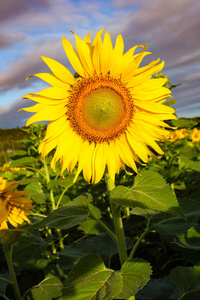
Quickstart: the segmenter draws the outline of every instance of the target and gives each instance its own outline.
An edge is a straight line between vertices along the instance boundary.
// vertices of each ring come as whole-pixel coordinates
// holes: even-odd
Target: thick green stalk
[[[110,204],[113,218],[114,222],[115,230],[117,238],[117,242],[119,254],[121,265],[127,260],[127,256],[126,245],[123,227],[123,224],[121,216],[121,211],[120,213],[121,208],[120,206],[112,201],[110,197],[110,193],[115,186],[112,180],[109,175],[110,174],[106,174],[106,177],[105,175],[108,191],[110,200]]]
[[[16,277],[15,272],[13,267],[12,258],[11,252],[8,246],[5,246],[4,249],[5,254],[8,267],[11,279],[12,279],[12,284],[13,282],[12,286],[15,294],[16,300],[20,300],[22,299],[20,293]]]
[[[53,211],[57,208],[55,202],[53,191],[52,187],[50,190],[50,196],[51,206],[51,210]],[[61,231],[60,229],[56,229],[56,231],[58,235],[59,242],[61,250],[65,249],[64,248],[63,240]],[[50,177],[48,167],[46,161],[44,161],[44,164],[46,176],[46,179],[47,185],[50,181]]]

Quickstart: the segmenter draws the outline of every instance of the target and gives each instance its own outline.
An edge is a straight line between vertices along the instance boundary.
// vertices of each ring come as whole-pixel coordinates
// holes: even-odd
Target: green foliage
[[[81,258],[78,262],[69,274],[69,275],[64,285],[63,294],[61,299],[83,300],[96,299],[112,299],[117,296],[120,292],[122,288],[122,278],[118,272],[114,272],[113,270],[106,268],[102,260],[98,255],[92,254],[88,254]]]
[[[40,300],[48,300],[54,298],[58,298],[56,297],[60,296],[62,288],[62,283],[60,279],[56,277],[50,276],[46,276],[46,278],[40,282],[40,283],[29,290],[25,298],[24,296],[23,298],[29,300],[35,299]]]
[[[87,219],[90,214],[88,207],[89,202],[91,197],[89,193],[88,195],[84,196],[80,196],[66,204],[66,205],[55,210],[51,213],[44,219],[40,222],[36,224],[29,227],[29,230],[36,229],[42,227],[47,226],[51,228],[67,229],[77,225],[81,223],[85,220]]]
[[[171,276],[174,281],[179,287],[181,290],[181,295],[179,299],[187,300],[194,299],[199,299],[200,297],[200,266],[188,267],[184,267],[181,266],[177,267],[171,271]]]
[[[166,183],[164,179],[157,173],[150,171],[143,171],[135,177],[134,185],[130,188],[125,187],[123,186],[119,186],[112,190],[111,195],[111,199],[118,204],[126,207],[128,206],[133,208],[138,207],[151,210],[160,211],[164,212],[167,211],[173,214],[179,215],[183,215],[181,208],[180,208],[175,195]]]

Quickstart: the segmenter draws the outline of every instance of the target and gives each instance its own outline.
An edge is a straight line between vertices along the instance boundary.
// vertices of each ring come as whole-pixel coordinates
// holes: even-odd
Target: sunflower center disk
[[[83,103],[82,108],[82,112],[83,122],[92,129],[98,131],[107,132],[113,129],[120,124],[122,120],[125,115],[125,110],[123,100],[120,95],[113,90],[109,88],[99,88],[94,90],[85,97]]]
[[[67,106],[67,116],[74,131],[85,140],[97,143],[108,142],[118,137],[124,133],[133,116],[133,101],[128,89],[126,87],[120,80],[114,79],[108,76],[95,76],[91,78],[85,78],[78,80],[72,89]]]

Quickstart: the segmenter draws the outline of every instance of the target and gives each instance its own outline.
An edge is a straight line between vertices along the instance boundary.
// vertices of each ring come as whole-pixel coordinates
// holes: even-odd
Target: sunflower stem
[[[8,246],[5,246],[4,249],[5,254],[8,267],[11,279],[12,279],[12,285],[16,299],[16,300],[20,300],[22,299],[20,293],[16,277],[15,272],[13,267],[11,251]]]
[[[117,238],[117,242],[119,254],[121,265],[127,260],[127,255],[125,237],[124,232],[122,219],[121,216],[121,207],[117,204],[112,201],[110,195],[110,194],[113,188],[114,190],[115,185],[111,178],[110,178],[109,174],[106,174],[105,177],[106,180],[109,197],[112,214],[114,222],[115,230]]]
[[[55,210],[56,206],[55,205],[55,201],[52,188],[50,190],[50,198],[52,209],[51,209],[52,211]],[[46,178],[47,185],[50,181],[50,177],[48,167],[46,161],[43,162],[45,168]]]
[[[50,195],[51,207],[51,211],[55,211],[53,210],[57,209],[55,202],[54,193],[53,195],[53,190],[51,187],[50,191]],[[60,229],[56,229],[56,231],[58,236],[60,248],[62,251],[64,248],[63,240],[61,231]],[[45,160],[44,161],[43,163],[45,168],[46,179],[47,185],[50,181],[50,178],[48,166]]]

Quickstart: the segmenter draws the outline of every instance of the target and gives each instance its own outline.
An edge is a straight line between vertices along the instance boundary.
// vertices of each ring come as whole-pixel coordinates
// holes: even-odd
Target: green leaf
[[[137,294],[135,298],[141,300],[155,300],[155,299],[159,300],[163,299],[167,300],[170,299],[174,299],[172,300],[178,299],[181,293],[180,290],[170,277],[163,277],[165,278],[160,278],[149,281],[147,285],[140,291]]]
[[[36,264],[37,260],[41,255],[41,254],[47,247],[49,245],[42,240],[39,240],[37,236],[36,239],[34,236],[22,235],[19,241],[14,245],[13,250],[13,261],[15,268],[16,268],[20,271],[26,269],[31,269]]]
[[[28,191],[28,194],[27,195],[36,203],[37,203],[41,204],[45,202],[45,194],[43,192],[41,184],[37,181],[34,181],[32,182],[26,186],[24,190]]]
[[[180,287],[182,294],[180,298],[179,299],[187,300],[196,299],[200,299],[200,266],[188,267],[184,267],[180,266],[175,268],[171,271],[171,276],[175,283]]]
[[[11,161],[10,167],[23,167],[32,165],[32,164],[35,160],[35,158],[31,156],[27,156],[29,157],[24,157],[16,160],[12,162]]]
[[[192,226],[188,231],[177,237],[177,241],[175,243],[179,245],[181,247],[192,250],[200,251],[200,226]]]
[[[82,257],[86,254],[80,249],[76,245],[72,246],[65,246],[63,251],[59,253],[59,259],[58,263],[62,271],[66,272],[66,270],[69,270],[73,268],[75,263]]]
[[[184,119],[178,118],[180,119],[173,120],[171,121],[173,126],[177,126],[179,128],[192,128],[198,124],[199,123],[191,119]]]
[[[80,196],[66,204],[64,207],[61,207],[49,214],[49,216],[45,218],[40,222],[29,227],[28,230],[31,230],[42,227],[47,226],[51,228],[67,229],[77,225],[87,219],[90,214],[88,210],[88,205],[91,200],[92,199],[90,194],[85,194]]]
[[[62,283],[60,279],[56,277],[48,277],[43,280],[37,285],[32,288],[28,293],[26,297],[27,300],[37,299],[38,300],[47,300],[55,298],[60,296],[62,288]]]
[[[111,260],[112,256],[118,253],[118,249],[116,244],[111,238],[109,235],[103,235],[101,236],[91,236],[69,246],[65,246],[64,250],[63,251],[59,253],[59,262],[60,268],[64,271],[72,268],[73,264],[77,261],[78,258],[80,258],[86,254],[96,254],[100,256],[106,264],[109,264]],[[133,242],[131,238],[126,237],[126,248],[129,249],[133,247]]]
[[[196,171],[200,171],[200,161],[195,161],[191,160],[186,157],[180,156],[181,161],[185,164],[186,167]]]
[[[65,285],[61,299],[80,300],[89,300],[100,299],[109,300],[115,298],[120,292],[122,288],[122,279],[120,274],[110,269],[106,268],[102,260],[98,255],[92,254],[88,254],[81,258],[78,262],[73,269],[69,274],[68,278],[65,283]]]
[[[151,273],[152,275],[152,270],[150,264],[142,259],[133,259],[124,263],[121,268],[120,273],[122,277],[123,283],[123,287],[122,292],[118,295],[117,299],[126,299],[130,297],[135,295],[138,291],[144,287],[150,279]]]
[[[61,177],[58,179],[52,180],[47,184],[47,188],[49,189],[54,187],[59,186],[66,188],[68,188],[73,185],[73,181],[74,177],[75,176],[69,175],[64,179]]]
[[[111,193],[111,199],[116,203],[126,207],[128,206],[133,208],[138,207],[145,209],[160,211],[165,212],[169,212],[173,214],[183,216],[183,214],[175,195],[168,185],[166,183],[162,176],[155,172],[151,171],[143,171],[136,176],[134,184],[132,188],[128,188],[124,186],[119,186],[113,189]]]
[[[78,228],[78,230],[82,230],[87,236],[88,234],[97,235],[104,234],[105,232],[105,230],[101,227],[97,221],[90,219],[88,219],[83,222],[82,222]]]
[[[174,235],[182,233],[186,231],[196,223],[199,218],[200,212],[200,202],[198,201],[193,200],[189,199],[183,199],[179,201],[185,216],[186,220],[178,216],[172,216],[169,214],[164,214],[156,215],[153,219],[154,227],[160,234],[165,235]]]

